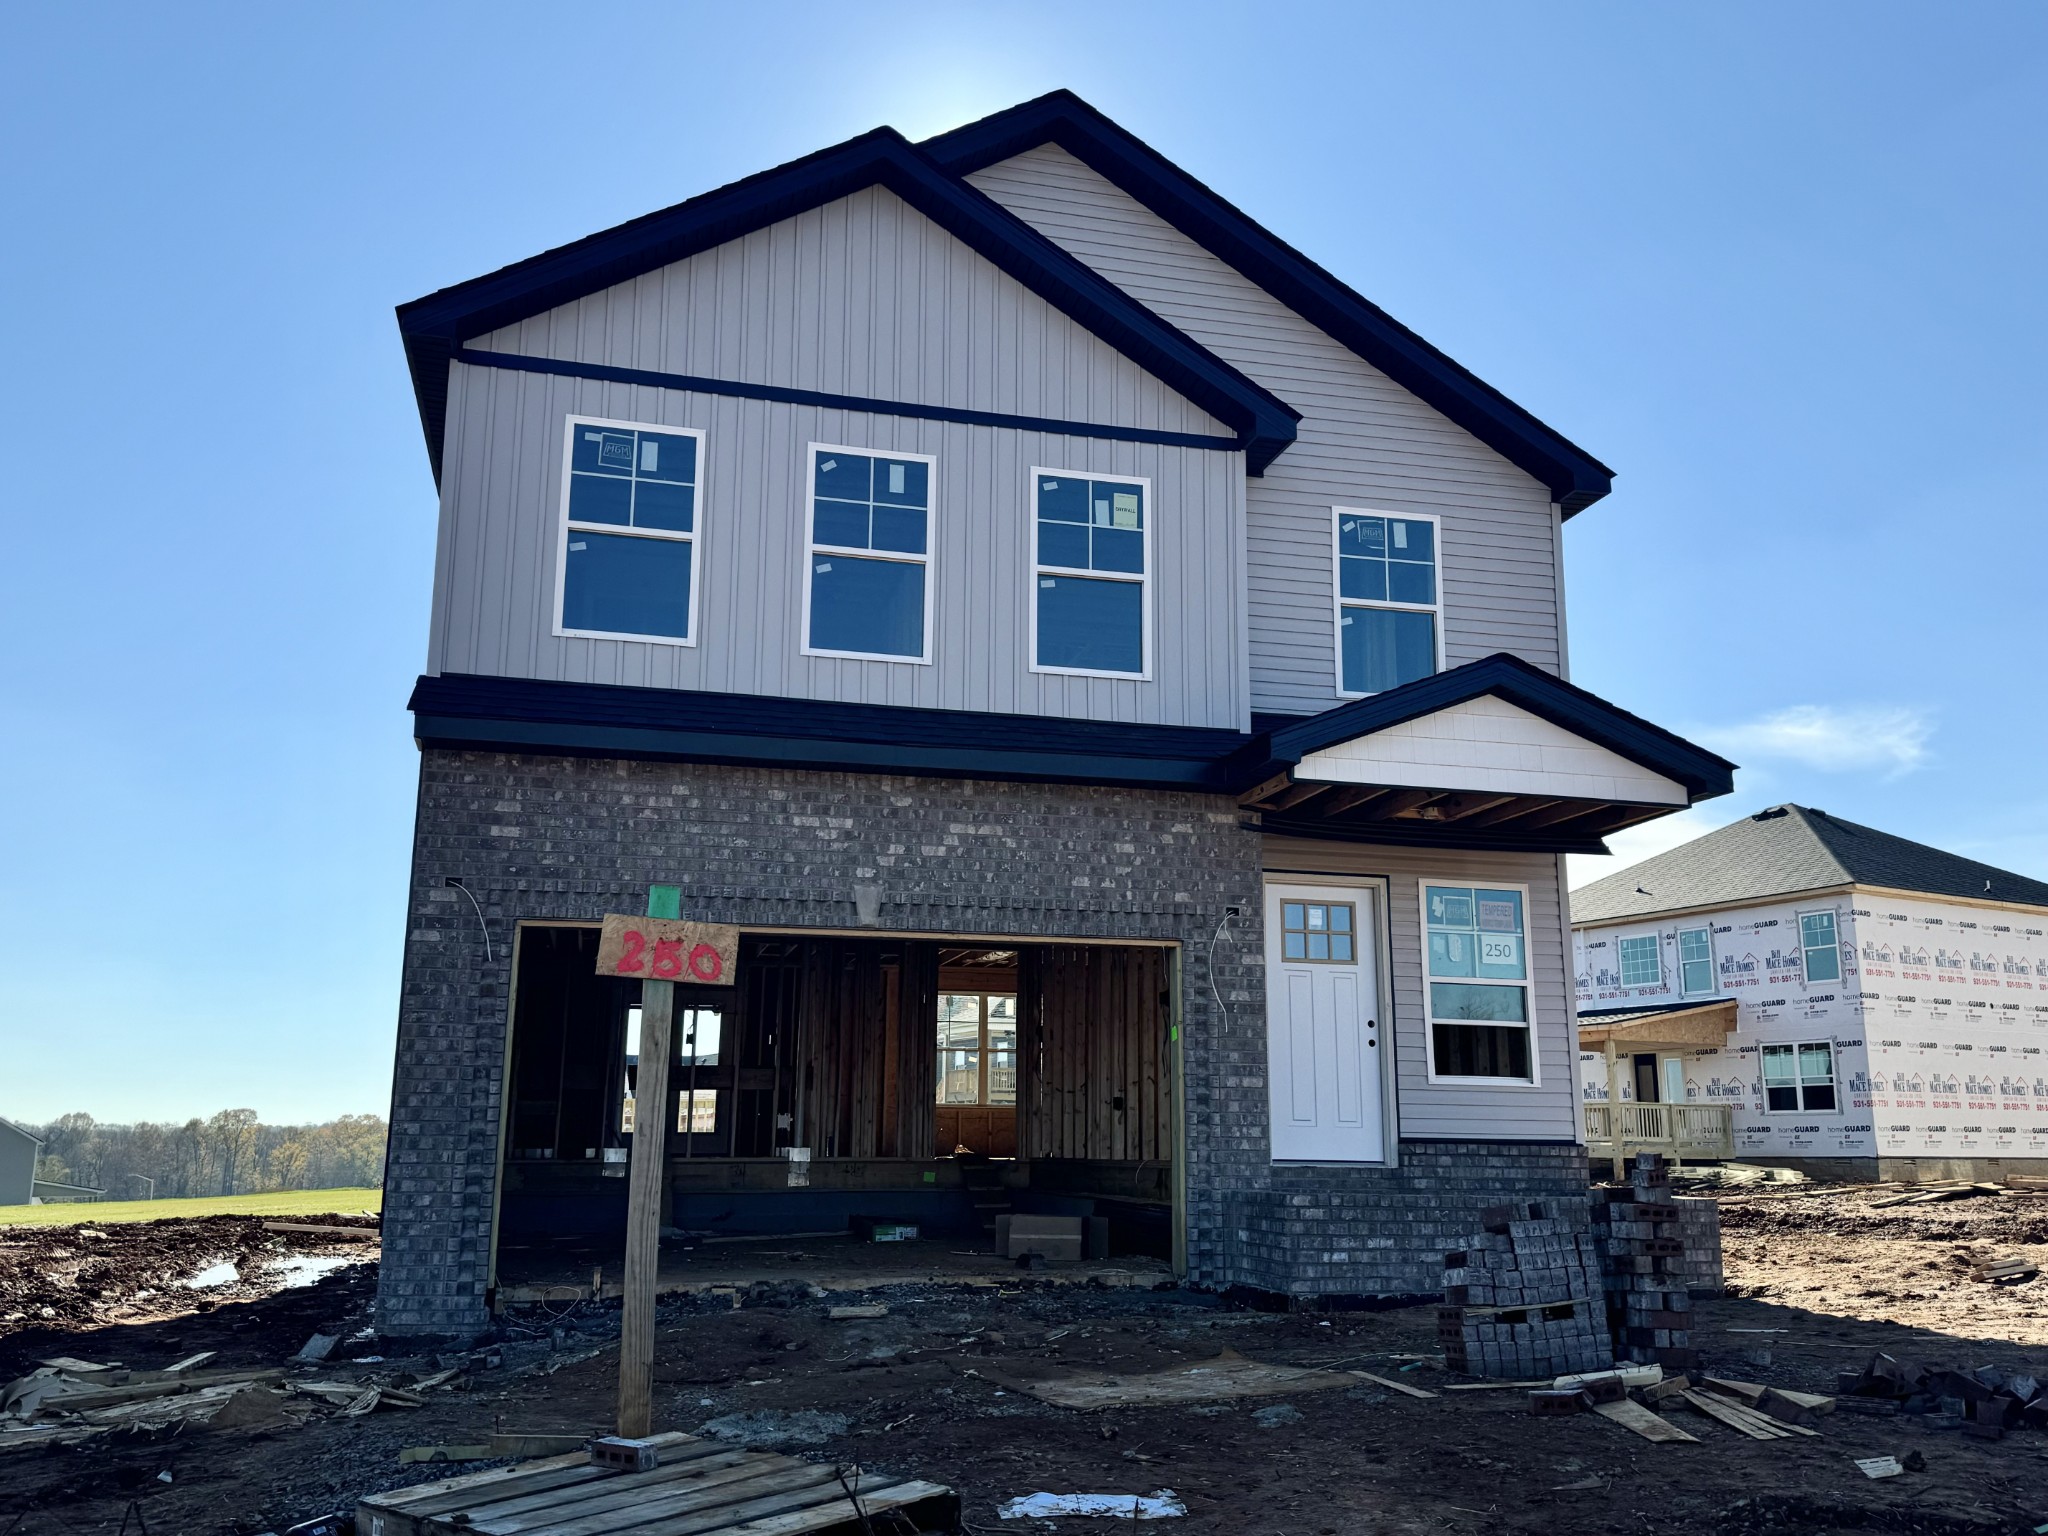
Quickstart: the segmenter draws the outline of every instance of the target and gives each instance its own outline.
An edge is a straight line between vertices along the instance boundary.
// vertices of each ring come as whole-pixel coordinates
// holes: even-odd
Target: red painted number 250
[[[675,980],[681,977],[686,967],[693,978],[705,982],[716,982],[722,975],[723,965],[717,950],[710,944],[698,944],[684,957],[679,939],[655,940],[650,956],[647,937],[638,930],[626,930],[622,936],[622,948],[617,967],[618,974],[649,975],[654,979]]]

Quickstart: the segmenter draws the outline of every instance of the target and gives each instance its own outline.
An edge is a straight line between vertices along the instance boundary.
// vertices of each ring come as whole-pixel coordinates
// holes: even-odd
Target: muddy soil
[[[726,1300],[690,1297],[662,1307],[656,1379],[657,1427],[690,1430],[737,1415],[788,1453],[924,1476],[960,1489],[970,1531],[1103,1531],[1103,1521],[1000,1522],[997,1502],[1027,1492],[1179,1492],[1189,1513],[1162,1530],[1235,1536],[1348,1536],[1354,1532],[1679,1532],[1708,1536],[1821,1532],[2020,1533],[2048,1520],[2048,1435],[2021,1433],[1987,1444],[1906,1421],[1829,1417],[1819,1438],[1757,1442],[1683,1409],[1671,1415],[1700,1445],[1653,1445],[1600,1418],[1529,1419],[1516,1391],[1448,1392],[1436,1351],[1431,1308],[1317,1315],[1257,1313],[1190,1291],[1053,1287],[1022,1274],[1004,1287],[911,1285],[830,1298],[784,1280]],[[327,1414],[300,1428],[132,1436],[71,1449],[12,1453],[0,1467],[0,1534],[115,1533],[132,1503],[153,1535],[268,1532],[431,1474],[396,1460],[402,1446],[470,1443],[500,1429],[593,1431],[607,1426],[615,1394],[617,1306],[583,1303],[507,1316],[492,1347],[399,1357],[393,1342],[355,1346],[385,1359],[321,1368],[323,1378],[399,1383],[454,1364],[464,1372],[423,1408],[352,1419]],[[1818,1312],[1774,1296],[1702,1301],[1697,1339],[1715,1373],[1823,1392],[1876,1348],[1926,1363],[2048,1372],[2048,1350],[1984,1336],[1933,1336],[1921,1322]],[[152,1368],[201,1348],[221,1348],[221,1365],[280,1365],[317,1321],[352,1329],[368,1322],[369,1287],[357,1269],[303,1289],[224,1303],[205,1313],[68,1329],[48,1322],[0,1341],[6,1364],[58,1352]],[[1421,1401],[1372,1385],[1238,1403],[1064,1411],[1000,1386],[985,1373],[1019,1361],[1138,1371],[1210,1359],[1227,1349],[1266,1362],[1376,1371],[1439,1393]],[[1774,1243],[1803,1268],[1841,1237],[1823,1224],[1809,1240],[1775,1207],[1730,1215],[1730,1238],[1762,1255]],[[1925,1457],[1926,1471],[1873,1483],[1853,1458],[1913,1451]],[[1865,1234],[1907,1279],[1929,1250],[1916,1239]],[[889,1303],[884,1318],[831,1321],[833,1300]],[[1741,1285],[1772,1284],[1760,1258],[1743,1257]],[[1862,1290],[1895,1283],[1881,1266],[1858,1277]],[[2038,1318],[2048,1286],[2026,1297]]]
[[[0,1226],[0,1361],[13,1335],[44,1329],[68,1331],[203,1312],[227,1302],[254,1300],[293,1287],[328,1269],[375,1260],[376,1242],[269,1231],[259,1216],[219,1216],[203,1219],[47,1227]],[[336,1215],[291,1220],[376,1231],[375,1219]]]
[[[1730,1294],[1773,1300],[1820,1313],[1901,1323],[1914,1329],[1959,1337],[2048,1346],[2048,1280],[2004,1288],[1973,1279],[1972,1268],[1995,1258],[2021,1256],[2048,1270],[2048,1194],[2011,1194],[1879,1209],[1875,1202],[1896,1197],[1897,1189],[1844,1188],[1822,1191],[1769,1192],[1720,1200],[1725,1270]]]

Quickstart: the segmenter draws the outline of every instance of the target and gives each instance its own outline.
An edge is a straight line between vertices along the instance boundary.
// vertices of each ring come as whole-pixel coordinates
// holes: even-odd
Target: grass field
[[[130,1201],[109,1201],[0,1207],[0,1226],[45,1226],[149,1221],[168,1218],[194,1218],[225,1214],[283,1217],[380,1212],[382,1191],[378,1187],[274,1192],[236,1196]]]

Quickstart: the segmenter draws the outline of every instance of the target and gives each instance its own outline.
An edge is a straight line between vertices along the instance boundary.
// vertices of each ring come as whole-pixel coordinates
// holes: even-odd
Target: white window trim
[[[810,442],[802,490],[804,501],[805,552],[802,575],[800,654],[813,657],[917,665],[933,665],[933,619],[935,595],[939,489],[938,460],[935,455],[884,448]],[[809,643],[813,579],[812,561],[821,554],[923,565],[925,571],[922,652],[916,656],[823,649]],[[922,554],[822,545],[815,538],[817,458],[821,454],[845,454],[871,458],[914,460],[928,465],[928,489],[926,550]]]
[[[1845,1113],[1838,1047],[1832,1038],[1795,1041],[1760,1042],[1758,1048],[1758,1085],[1762,1091],[1763,1112],[1770,1115],[1841,1115]],[[1832,1109],[1813,1109],[1803,1106],[1806,1082],[1799,1070],[1799,1051],[1805,1047],[1826,1046],[1829,1052],[1830,1070],[1829,1084],[1834,1090],[1836,1103]],[[1763,1070],[1763,1052],[1775,1049],[1788,1049],[1793,1052],[1794,1082],[1802,1103],[1792,1109],[1771,1109],[1769,1102],[1769,1084]]]
[[[652,422],[620,420],[569,413],[565,418],[562,447],[552,633],[557,637],[613,640],[688,648],[697,647],[700,628],[699,594],[703,565],[702,536],[706,519],[707,439],[706,430]],[[568,628],[564,623],[568,545],[573,531],[692,543],[690,588],[686,621],[689,635],[681,637]],[[692,437],[696,442],[696,478],[694,484],[692,531],[642,529],[608,523],[570,523],[569,510],[575,431],[581,425]]]
[[[1031,564],[1027,594],[1029,671],[1036,674],[1099,678],[1130,682],[1153,681],[1154,575],[1154,527],[1158,511],[1151,477],[1100,470],[1083,470],[1034,465],[1029,469],[1026,490],[1026,506],[1031,528]],[[1038,480],[1040,476],[1111,481],[1142,486],[1144,502],[1141,532],[1144,569],[1140,575],[1043,565],[1039,558],[1040,521],[1037,504]],[[1038,581],[1042,574],[1137,583],[1141,588],[1141,670],[1137,673],[1040,665],[1038,658]]]
[[[1338,697],[1348,699],[1371,697],[1372,693],[1349,690],[1344,687],[1342,627],[1345,607],[1424,613],[1434,615],[1435,670],[1438,674],[1446,670],[1444,622],[1444,556],[1441,515],[1342,505],[1333,505],[1329,526],[1335,682]],[[1412,521],[1427,521],[1434,526],[1433,536],[1436,603],[1427,605],[1382,601],[1344,599],[1341,589],[1341,556],[1338,533],[1338,523],[1345,514]]]
[[[1679,995],[1686,998],[1714,996],[1719,992],[1718,981],[1717,956],[1712,923],[1681,926],[1676,930],[1675,954]],[[1708,986],[1703,990],[1695,991],[1687,988],[1685,978],[1684,935],[1703,931],[1707,936]]]
[[[1616,973],[1619,987],[1624,990],[1665,989],[1668,985],[1662,946],[1662,932],[1654,929],[1648,932],[1616,933],[1614,937]],[[1652,939],[1658,966],[1657,980],[1650,983],[1632,983],[1627,980],[1623,965],[1622,944],[1628,940],[1638,940],[1647,937]]]
[[[1824,908],[1794,909],[1794,931],[1800,940],[1802,984],[1813,985],[1806,957],[1811,946],[1806,943],[1803,919],[1807,916],[1826,915],[1831,918],[1834,932],[1834,945],[1837,973],[1835,978],[1816,983],[1823,986],[1838,986],[1845,983],[1848,973],[1841,952],[1843,926],[1839,911],[1831,907]]]
[[[1490,1089],[1537,1090],[1543,1087],[1539,1030],[1536,1003],[1530,886],[1519,882],[1426,876],[1417,879],[1416,896],[1421,974],[1421,1008],[1428,1082],[1433,1085],[1485,1085]],[[1431,1004],[1432,979],[1455,983],[1460,980],[1486,985],[1522,986],[1526,993],[1525,1009],[1531,1072],[1530,1078],[1454,1075],[1439,1072],[1435,1059],[1434,1027],[1436,1023]],[[1432,885],[1448,888],[1518,891],[1522,898],[1524,965],[1526,976],[1522,981],[1488,978],[1432,978],[1429,971],[1429,933],[1427,889]],[[1479,1027],[1514,1027],[1467,1020],[1443,1020],[1448,1024],[1475,1024]]]

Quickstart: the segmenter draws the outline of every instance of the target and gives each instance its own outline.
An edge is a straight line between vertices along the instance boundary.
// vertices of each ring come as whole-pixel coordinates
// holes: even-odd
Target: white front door
[[[1269,884],[1266,889],[1266,954],[1272,1159],[1329,1162],[1384,1162],[1381,1043],[1372,891],[1360,888]]]

